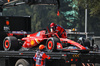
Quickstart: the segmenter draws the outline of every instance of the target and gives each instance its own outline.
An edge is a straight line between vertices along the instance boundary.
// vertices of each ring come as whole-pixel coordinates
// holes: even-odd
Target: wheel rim
[[[51,41],[49,41],[47,45],[48,49],[51,50],[52,50],[53,46],[53,42]]]
[[[18,66],[25,66],[23,64],[19,64]]]
[[[9,48],[9,41],[7,39],[4,44],[5,48]]]

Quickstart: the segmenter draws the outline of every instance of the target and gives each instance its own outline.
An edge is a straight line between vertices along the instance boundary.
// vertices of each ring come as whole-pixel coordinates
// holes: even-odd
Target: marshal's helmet
[[[40,45],[39,48],[39,50],[41,50],[45,49],[45,46],[44,45]]]

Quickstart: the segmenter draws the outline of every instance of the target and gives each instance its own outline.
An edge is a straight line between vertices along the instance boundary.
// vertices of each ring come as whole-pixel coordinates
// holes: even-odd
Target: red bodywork
[[[31,48],[37,46],[39,43],[40,45],[42,41],[43,43],[43,41],[48,39],[53,36],[55,35],[57,35],[55,36],[59,38],[61,42],[66,42],[74,46],[78,47],[78,49],[70,49],[72,50],[86,50],[86,48],[80,44],[76,42],[66,38],[61,38],[56,34],[58,33],[46,33],[46,30],[43,30],[32,34],[30,34],[26,37],[22,38],[23,41],[25,41],[23,45],[22,46],[22,47],[27,48]],[[63,47],[61,43],[57,42],[57,49],[63,49]],[[68,50],[69,50],[69,49],[65,49]],[[50,48],[50,47],[49,46],[49,48]]]

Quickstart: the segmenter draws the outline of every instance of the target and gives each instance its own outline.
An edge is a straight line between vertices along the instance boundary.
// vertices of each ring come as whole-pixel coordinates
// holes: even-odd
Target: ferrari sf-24
[[[52,33],[49,31],[45,30],[41,30],[41,31],[31,34],[29,34],[25,37],[23,37],[20,39],[17,38],[13,35],[17,33],[15,32],[13,32],[8,35],[10,36],[5,37],[4,41],[3,42],[3,47],[5,51],[13,50],[17,51],[27,49],[28,50],[33,49],[37,47],[42,44],[44,44],[46,48],[46,51],[50,52],[63,51],[85,51],[89,50],[89,48],[80,44],[79,43],[74,41],[67,38],[60,38],[57,33]]]

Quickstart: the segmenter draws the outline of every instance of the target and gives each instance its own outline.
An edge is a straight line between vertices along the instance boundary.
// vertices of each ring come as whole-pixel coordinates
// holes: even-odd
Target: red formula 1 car
[[[80,50],[78,51],[82,50],[84,51],[89,49],[87,49],[87,48],[76,42],[66,38],[60,38],[57,33],[51,33],[49,32],[48,34],[46,30],[42,30],[40,31],[32,34],[28,34],[27,37],[22,38],[21,40],[24,41],[21,46],[23,47],[21,48],[28,48],[26,49],[30,48],[34,48],[39,45],[42,44],[44,44],[46,46],[46,50],[50,52],[62,50],[60,51],[69,51],[72,50],[70,51],[76,50]],[[20,42],[21,41],[17,41],[20,40],[13,36],[9,36],[5,38],[4,41],[3,46],[5,51],[6,50],[17,50],[20,48],[20,44],[19,46]]]

